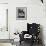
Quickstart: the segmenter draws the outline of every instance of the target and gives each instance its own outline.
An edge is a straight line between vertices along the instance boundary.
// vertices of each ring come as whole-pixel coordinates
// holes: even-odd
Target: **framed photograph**
[[[26,20],[27,18],[27,8],[25,7],[16,7],[16,19],[19,20]]]

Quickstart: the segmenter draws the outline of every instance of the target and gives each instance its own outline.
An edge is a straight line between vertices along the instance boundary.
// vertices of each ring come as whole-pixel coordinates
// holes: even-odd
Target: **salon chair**
[[[33,44],[34,43],[38,43],[39,45],[40,38],[39,40],[40,28],[40,24],[33,23],[31,24],[27,23],[27,31],[22,31],[20,35],[19,33],[20,41],[20,45],[22,41],[26,41],[24,42],[29,41],[31,45],[32,46]],[[28,34],[32,36],[31,38],[26,38],[25,40],[24,35],[27,34]]]

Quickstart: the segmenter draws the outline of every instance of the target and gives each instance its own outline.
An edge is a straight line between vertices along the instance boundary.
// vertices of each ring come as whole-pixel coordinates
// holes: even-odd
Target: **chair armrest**
[[[24,35],[28,33],[27,31],[22,31],[23,36]]]
[[[20,41],[23,41],[24,39],[24,35],[20,34],[19,33]]]
[[[23,41],[24,39],[24,35],[27,34],[27,31],[22,31],[20,35],[19,33],[20,41]]]

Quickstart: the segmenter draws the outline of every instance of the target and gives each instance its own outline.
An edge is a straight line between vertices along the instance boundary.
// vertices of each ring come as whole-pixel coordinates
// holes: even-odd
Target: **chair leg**
[[[21,46],[21,42],[20,40],[20,44]]]
[[[32,38],[31,45],[29,46],[33,46],[34,42]]]

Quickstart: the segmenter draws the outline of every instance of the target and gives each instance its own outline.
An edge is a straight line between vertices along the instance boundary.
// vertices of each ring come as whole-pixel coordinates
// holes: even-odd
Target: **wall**
[[[8,4],[4,4],[0,3],[0,39],[9,39],[9,33],[10,32],[6,31],[7,25],[7,14]]]
[[[0,0],[0,3],[8,3],[8,0]]]
[[[6,17],[6,10],[8,8],[8,5],[7,4],[0,4],[0,21],[1,21],[0,23],[0,27],[3,27],[6,23],[5,23],[6,22],[5,19],[7,19],[5,18]],[[0,31],[0,39],[8,39],[9,38],[9,32],[6,31],[3,31],[3,32]],[[0,46],[12,46],[11,43],[0,43]],[[8,3],[8,0],[0,0],[0,3]],[[1,18],[1,14],[3,18]],[[2,19],[4,19],[4,21]],[[1,22],[3,22],[2,24]],[[5,18],[5,19],[4,18]],[[1,20],[2,20],[2,21]],[[5,21],[5,22],[4,22]],[[3,24],[3,25],[2,25]],[[2,26],[1,25],[2,25]]]

